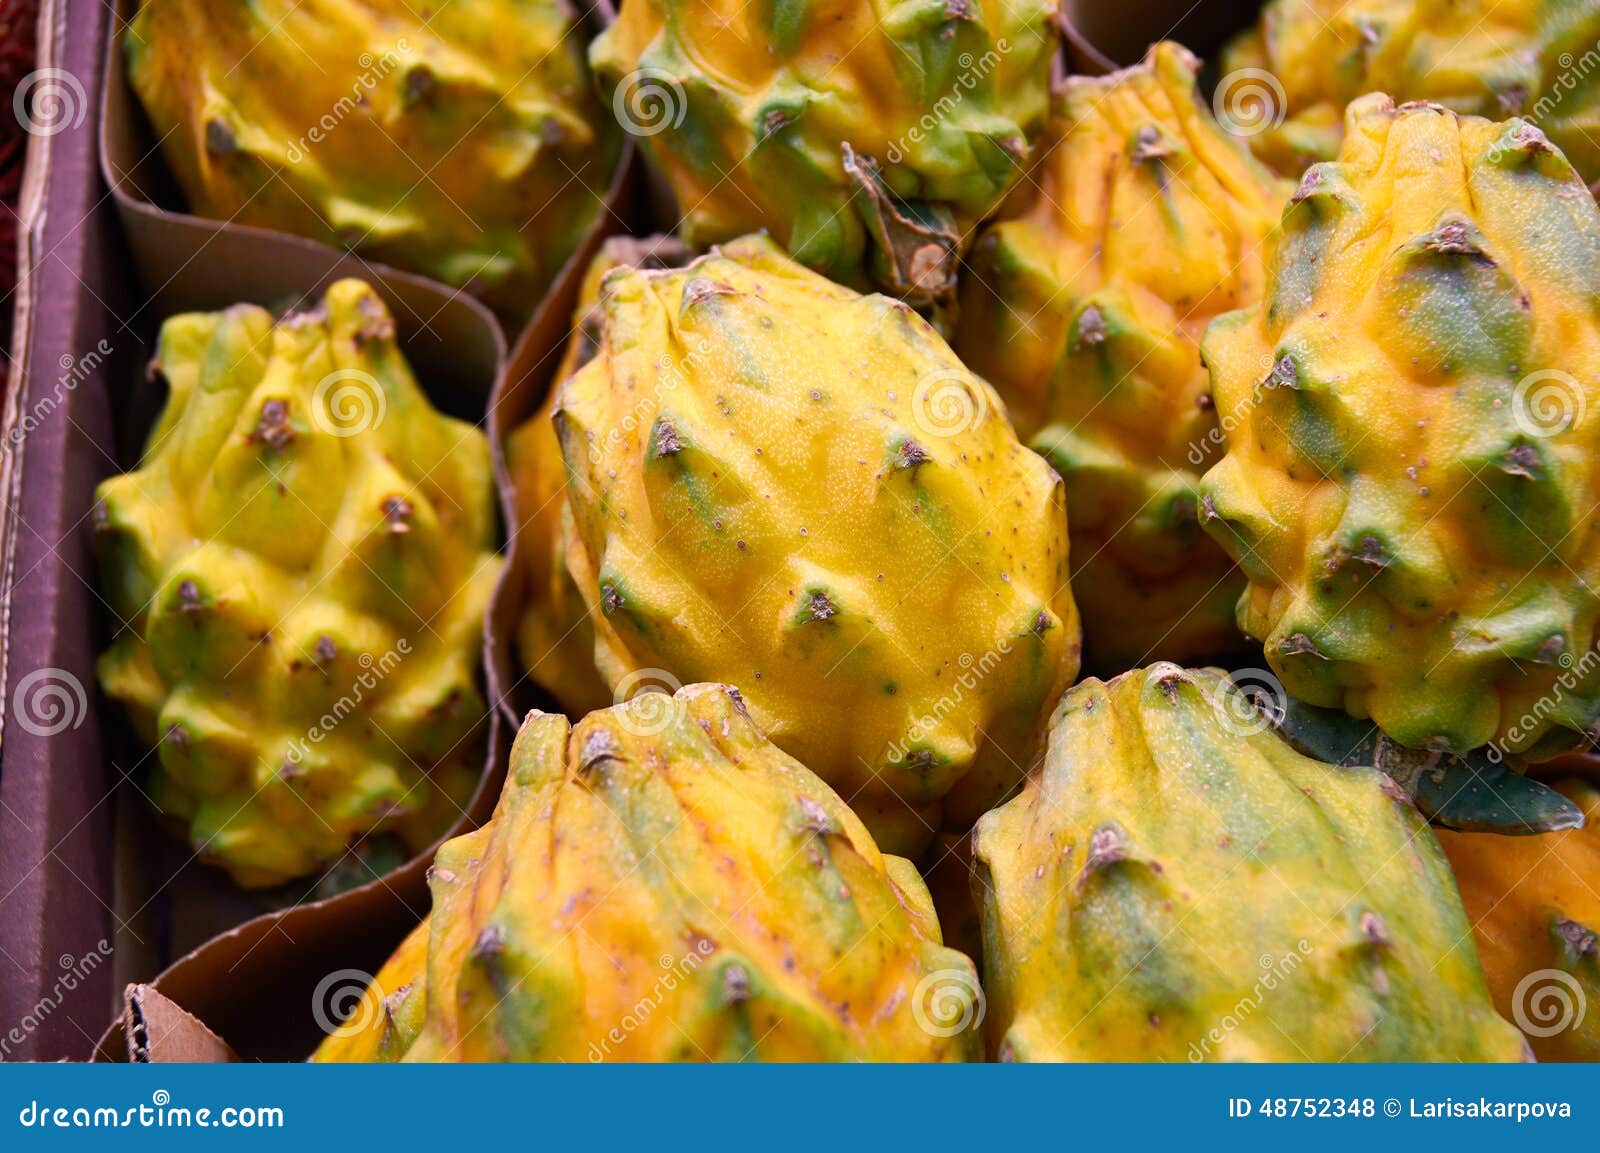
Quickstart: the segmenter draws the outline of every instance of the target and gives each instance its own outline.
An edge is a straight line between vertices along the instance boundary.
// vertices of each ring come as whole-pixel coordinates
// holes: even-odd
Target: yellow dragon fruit
[[[955,349],[1000,392],[1019,431],[1066,480],[1072,541],[1074,593],[1083,611],[1086,661],[1094,668],[1115,671],[1155,659],[1183,660],[1220,654],[1242,645],[1232,613],[1243,582],[1222,550],[1201,531],[1196,514],[1198,478],[1223,444],[1198,346],[1207,322],[1220,313],[1255,304],[1263,293],[1265,244],[1289,192],[1219,127],[1195,96],[1196,60],[1185,48],[1164,41],[1140,65],[1104,78],[1072,77],[1057,94],[1033,182],[1019,196],[1015,218],[993,225],[979,238],[964,277]]]
[[[993,211],[1026,169],[1033,140],[1043,126],[1052,59],[1057,49],[1052,0],[805,0],[769,6],[736,1],[624,0],[617,22],[595,41],[589,59],[623,126],[636,135],[677,196],[684,240],[699,248],[765,228],[799,260],[835,280],[860,288],[872,284],[920,306],[944,301],[953,290],[960,253],[976,224]]]
[[[561,387],[554,417],[568,471],[566,561],[596,628],[596,663],[623,698],[637,685],[715,680],[740,686],[761,729],[840,791],[889,850],[916,854],[941,826],[961,832],[1020,779],[1034,750],[1041,721],[1078,666],[1079,623],[1067,582],[1066,518],[1060,478],[1017,441],[992,390],[965,368],[926,322],[897,299],[858,295],[803,268],[762,237],[724,246],[681,270],[614,270],[602,283],[599,352]]]
[[[185,829],[193,846],[247,887],[274,885],[334,864],[359,837],[393,830],[416,852],[453,824],[482,770],[483,741],[475,735],[487,712],[480,684],[482,621],[499,572],[489,448],[479,429],[436,413],[416,383],[396,341],[393,317],[369,285],[347,279],[334,284],[316,308],[277,319],[255,305],[174,317],[162,327],[155,365],[171,391],[138,469],[102,483],[94,516],[101,589],[116,619],[116,633],[97,670],[106,694],[126,707],[137,734],[158,752],[146,791],[162,814]]]
[[[477,0],[420,6],[406,0],[142,0],[123,40],[129,76],[191,211],[203,216],[296,233],[473,291],[513,321],[530,315],[547,285],[603,210],[603,195],[619,154],[620,131],[589,89],[583,26],[559,0]]]
[[[324,1044],[313,1060],[544,1061],[958,1061],[978,1057],[981,995],[972,961],[944,945],[928,892],[909,861],[883,855],[852,810],[817,777],[768,742],[750,721],[736,692],[723,685],[693,685],[674,694],[649,693],[571,724],[562,716],[531,713],[517,739],[504,792],[490,824],[441,847],[431,875],[433,912],[377,977],[352,1021]]]
[[[1045,763],[1017,798],[980,820],[973,839],[983,920],[987,1030],[1002,1061],[1516,1061],[1526,1054],[1522,1037],[1491,1005],[1448,864],[1426,823],[1391,779],[1374,768],[1338,768],[1292,751],[1223,674],[1162,663],[1103,681],[1088,679],[1067,692],[1053,718]]]
[[[1274,0],[1263,6],[1258,26],[1241,35],[1223,55],[1215,103],[1224,120],[1249,140],[1260,156],[1286,174],[1296,176],[1310,163],[1333,159],[1339,148],[1347,105],[1363,94],[1383,91],[1397,101],[1431,101],[1460,113],[1496,119],[1521,116],[1538,126],[1590,183],[1600,180],[1600,3],[1595,0]]]
[[[1240,626],[1265,644],[1266,658],[1292,697],[1371,719],[1401,746],[1459,754],[1492,742],[1498,753],[1540,758],[1579,739],[1600,714],[1600,666],[1595,652],[1600,580],[1600,474],[1590,465],[1600,452],[1600,211],[1560,151],[1525,119],[1498,123],[1374,94],[1352,104],[1340,159],[1308,169],[1285,214],[1263,304],[1215,320],[1203,342],[1228,451],[1202,480],[1201,522],[1238,562],[1250,583],[1238,606]]]

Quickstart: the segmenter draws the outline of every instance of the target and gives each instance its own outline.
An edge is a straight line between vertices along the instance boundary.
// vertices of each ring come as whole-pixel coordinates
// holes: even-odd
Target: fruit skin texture
[[[1600,872],[1600,789],[1592,783],[1571,778],[1554,786],[1579,805],[1588,821],[1583,828],[1526,837],[1439,831],[1439,840],[1452,865],[1494,1003],[1504,1016],[1513,1020],[1519,1007],[1532,1028],[1529,1043],[1540,1061],[1600,1061],[1600,896],[1595,893]],[[1567,974],[1569,982],[1549,971]],[[1528,980],[1519,998],[1518,985]]]
[[[570,516],[565,500],[565,468],[552,418],[559,385],[598,353],[602,316],[598,301],[601,281],[614,267],[674,267],[688,262],[689,252],[672,237],[654,236],[648,238],[614,237],[604,243],[587,270],[580,292],[571,336],[544,402],[535,414],[505,438],[505,455],[520,520],[516,538],[525,574],[525,606],[517,631],[518,655],[526,672],[570,714],[577,716],[613,704],[612,693],[594,665],[594,631],[560,545],[563,519]]]
[[[603,283],[601,352],[562,386],[554,419],[569,473],[567,562],[596,624],[596,663],[615,690],[639,680],[738,683],[761,730],[841,792],[889,851],[917,854],[941,826],[962,831],[1022,777],[1048,710],[1078,668],[1079,622],[1066,580],[1067,538],[1061,479],[1016,440],[991,389],[963,367],[928,324],[900,301],[856,294],[806,270],[759,236],[725,246],[680,271],[613,271]]]
[[[1043,0],[894,0],[872,5],[850,0],[808,0],[769,6],[726,0],[687,4],[674,0],[625,0],[618,20],[591,46],[590,61],[602,90],[676,194],[685,242],[698,249],[765,228],[798,260],[840,282],[864,289],[869,283],[921,306],[948,295],[964,241],[1021,177],[1045,117],[1051,62],[1056,49],[1053,3]]]
[[[1446,860],[1423,819],[1377,769],[1338,769],[1299,755],[1264,725],[1245,697],[1215,670],[1187,671],[1165,662],[1106,681],[1087,679],[1066,693],[1052,720],[1046,762],[1017,798],[981,819],[975,832],[976,894],[984,904],[986,1027],[1002,1061],[1330,1061],[1519,1060],[1525,1051],[1519,1033],[1491,1008]]]
[[[1016,217],[991,226],[977,241],[964,282],[954,349],[1000,393],[1019,432],[1066,480],[1074,562],[1072,584],[1084,618],[1086,659],[1093,668],[1117,671],[1157,658],[1181,661],[1240,647],[1232,609],[1244,584],[1225,553],[1200,530],[1196,516],[1197,481],[1222,444],[1198,347],[1206,325],[1217,314],[1257,303],[1263,291],[1265,245],[1289,191],[1219,127],[1194,92],[1198,61],[1181,46],[1163,41],[1139,65],[1103,78],[1073,77],[1056,93],[1038,167]]]
[[[428,923],[426,1023],[405,1056],[411,1061],[964,1060],[980,1055],[976,1025],[940,1037],[933,985],[976,998],[977,976],[968,957],[943,946],[929,894],[909,862],[880,854],[860,820],[820,779],[764,739],[728,686],[694,684],[671,696],[651,692],[570,725],[564,716],[530,713],[514,746],[506,787],[490,824],[441,847],[431,875],[434,904]],[[370,1041],[356,1051],[379,1057]],[[330,1041],[318,1057],[338,1056]]]
[[[362,281],[334,283],[316,309],[280,319],[253,305],[173,317],[161,329],[155,364],[171,391],[138,468],[100,485],[95,522],[100,584],[119,631],[97,666],[102,689],[125,706],[139,737],[158,752],[147,790],[159,812],[186,827],[194,847],[248,888],[282,883],[339,860],[353,839],[392,830],[417,851],[448,829],[481,771],[482,747],[474,732],[487,711],[479,685],[482,622],[499,569],[488,445],[478,429],[433,411],[395,342],[393,317],[374,291]]]
[[[129,76],[191,211],[203,216],[295,233],[473,291],[511,320],[524,319],[601,210],[602,195],[620,154],[620,131],[592,93],[584,59],[584,35],[567,6],[552,0],[457,0],[420,13],[408,0],[261,0],[248,4],[192,0],[143,0],[124,40]]]
[[[1352,104],[1341,160],[1309,169],[1285,213],[1263,305],[1213,321],[1202,347],[1229,446],[1202,482],[1201,523],[1236,558],[1250,583],[1237,608],[1242,629],[1264,642],[1267,660],[1293,698],[1371,718],[1400,745],[1460,753],[1493,741],[1501,753],[1541,758],[1570,742],[1600,711],[1600,670],[1592,654],[1600,597],[1596,454],[1600,449],[1600,212],[1561,154],[1524,120],[1496,124],[1425,105],[1395,106],[1381,94]]]
[[[1264,6],[1258,26],[1239,36],[1223,54],[1218,99],[1260,156],[1285,174],[1298,174],[1310,163],[1333,159],[1340,146],[1346,104],[1367,93],[1385,92],[1398,101],[1432,101],[1460,113],[1496,119],[1522,115],[1539,126],[1590,183],[1600,179],[1600,56],[1600,1],[1584,0],[1275,0]],[[1264,78],[1231,75],[1247,68],[1270,73],[1283,95],[1273,92]],[[1270,110],[1251,101],[1258,96],[1270,99]]]

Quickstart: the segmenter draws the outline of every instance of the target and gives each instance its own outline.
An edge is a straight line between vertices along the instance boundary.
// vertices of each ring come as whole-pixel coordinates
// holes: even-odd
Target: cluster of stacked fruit
[[[1600,423],[1600,209],[1562,149],[1594,104],[1575,94],[1547,134],[1530,114],[1549,78],[1526,61],[1599,32],[1600,5],[1500,5],[1478,41],[1447,32],[1483,4],[1357,4],[1278,0],[1230,53],[1237,67],[1285,69],[1286,119],[1250,142],[1196,93],[1197,60],[1169,42],[1127,71],[1054,83],[1052,6],[1032,0],[676,4],[631,0],[589,50],[598,98],[581,83],[580,31],[550,3],[446,5],[427,27],[321,0],[315,52],[410,35],[407,59],[353,112],[351,135],[313,162],[280,153],[261,89],[289,61],[270,7],[202,19],[177,0],[148,0],[127,36],[134,78],[195,209],[326,237],[476,290],[518,318],[601,203],[574,159],[615,147],[605,105],[637,136],[682,213],[679,236],[612,239],[591,264],[549,399],[507,442],[523,667],[552,710],[527,715],[493,819],[437,851],[431,910],[317,1059],[1504,1060],[1600,1056],[1600,800],[1581,753],[1600,722]],[[358,839],[392,831],[418,850],[452,823],[487,706],[475,677],[479,623],[497,573],[486,438],[434,412],[411,378],[374,291],[346,281],[314,311],[276,319],[253,307],[168,321],[156,363],[173,394],[141,467],[102,488],[103,581],[123,626],[101,673],[158,753],[152,797],[244,885],[272,885],[323,867]],[[334,401],[350,386],[384,419],[350,423]],[[520,42],[494,24],[501,7],[544,35]],[[271,46],[248,70],[218,47]],[[547,220],[527,198],[573,195]]]

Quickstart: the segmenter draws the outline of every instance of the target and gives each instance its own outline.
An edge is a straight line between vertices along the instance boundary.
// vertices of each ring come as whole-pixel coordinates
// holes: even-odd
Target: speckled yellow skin
[[[334,284],[316,309],[278,320],[254,305],[174,317],[163,326],[155,364],[171,391],[138,469],[100,485],[95,523],[101,589],[113,613],[114,640],[97,667],[104,692],[125,706],[139,736],[158,750],[146,790],[160,812],[184,826],[196,850],[250,887],[280,883],[338,861],[354,838],[393,829],[417,850],[452,824],[482,768],[482,744],[473,734],[487,710],[479,685],[482,621],[499,569],[488,445],[477,428],[439,415],[417,385],[395,340],[393,319],[377,294],[360,280]]]
[[[602,208],[603,193],[619,154],[620,131],[590,90],[583,31],[567,5],[551,0],[453,0],[424,9],[408,0],[262,0],[143,0],[124,40],[129,76],[191,210],[199,215],[296,233],[474,291],[514,321],[525,317]]]
[[[673,238],[658,236],[647,238],[615,237],[604,243],[586,271],[574,317],[573,332],[540,410],[506,438],[505,453],[520,520],[516,540],[526,568],[525,607],[517,631],[518,655],[526,672],[571,715],[576,716],[613,704],[612,692],[596,668],[594,658],[595,633],[560,546],[562,518],[570,516],[564,499],[565,469],[552,417],[559,384],[595,355],[599,347],[599,291],[604,275],[617,266],[662,267],[688,262],[689,253]]]
[[[490,825],[442,847],[431,874],[434,903],[428,930],[426,1021],[406,1060],[675,1061],[944,1061],[976,1058],[981,1048],[974,1023],[958,1033],[939,1012],[934,983],[975,1000],[976,974],[968,957],[943,945],[929,895],[909,861],[882,855],[852,810],[818,778],[763,738],[726,686],[695,684],[670,697],[652,693],[570,724],[564,717],[531,713],[515,744],[506,787]],[[360,1045],[326,1043],[317,1058],[384,1057],[369,1035]]]
[[[1532,1026],[1528,1041],[1541,1061],[1600,1061],[1600,874],[1600,789],[1590,782],[1572,779],[1554,786],[1583,809],[1586,827],[1528,837],[1439,831],[1439,839],[1454,870],[1468,918],[1472,923],[1489,990],[1500,1013],[1514,1020],[1517,1006]],[[1552,969],[1566,975],[1571,983],[1553,975]]]
[[[1516,1061],[1525,1055],[1521,1035],[1492,1008],[1447,863],[1426,823],[1388,778],[1376,770],[1337,768],[1300,756],[1267,727],[1240,693],[1213,670],[1188,671],[1163,663],[1104,682],[1090,678],[1067,692],[1052,719],[1045,765],[1018,797],[978,822],[974,850],[984,911],[986,1026],[1000,1059],[1034,1061]]]
[[[1223,54],[1220,71],[1225,108],[1231,73],[1254,67],[1273,75],[1284,97],[1271,96],[1275,114],[1259,119],[1260,106],[1238,105],[1240,120],[1258,154],[1287,175],[1297,176],[1307,164],[1334,158],[1341,142],[1345,105],[1364,94],[1383,91],[1398,101],[1427,100],[1463,113],[1497,119],[1521,115],[1538,124],[1591,183],[1600,178],[1600,3],[1596,0],[1274,0],[1263,7],[1259,26],[1241,35]]]
[[[892,195],[936,217],[959,246],[1022,176],[1046,111],[1051,59],[1057,48],[1052,0],[786,0],[768,5],[735,0],[624,0],[618,21],[595,41],[590,56],[598,83],[624,121],[637,124],[641,145],[676,193],[685,241],[698,248],[764,228],[805,264],[851,286],[892,288],[884,247],[874,235],[865,197],[846,170],[845,148],[878,167]],[[642,74],[658,79],[653,88],[639,84]]]
[[[1202,480],[1202,523],[1242,566],[1250,583],[1238,606],[1240,627],[1264,643],[1267,659],[1292,697],[1370,718],[1403,746],[1462,752],[1490,742],[1537,759],[1568,743],[1600,713],[1600,663],[1591,652],[1600,611],[1600,476],[1592,464],[1600,450],[1600,211],[1562,156],[1526,121],[1493,122],[1375,96],[1354,103],[1340,161],[1310,168],[1285,215],[1263,306],[1215,320],[1203,343],[1220,419],[1229,430],[1227,454]]]
[[[746,238],[676,271],[616,270],[603,282],[601,352],[562,387],[555,419],[569,473],[568,563],[596,623],[598,666],[614,687],[634,673],[737,684],[763,732],[837,788],[889,850],[916,854],[941,825],[962,831],[1022,776],[1049,708],[1078,666],[1079,622],[1066,579],[1067,537],[1061,479],[1016,440],[991,389],[967,370],[926,323],[901,302],[852,292],[809,272],[762,238]]]
[[[1290,191],[1219,127],[1194,92],[1198,62],[1185,48],[1163,41],[1140,65],[1104,78],[1071,77],[1055,97],[1039,163],[1016,215],[982,234],[968,263],[954,345],[965,362],[997,388],[1020,434],[1048,458],[1067,483],[1074,566],[1071,584],[1083,614],[1086,661],[1097,670],[1118,671],[1157,659],[1190,660],[1241,646],[1233,610],[1243,583],[1226,554],[1198,528],[1195,493],[1200,474],[1221,452],[1222,438],[1210,402],[1209,377],[1199,355],[1200,336],[1213,316],[1258,302],[1264,287],[1264,247]]]

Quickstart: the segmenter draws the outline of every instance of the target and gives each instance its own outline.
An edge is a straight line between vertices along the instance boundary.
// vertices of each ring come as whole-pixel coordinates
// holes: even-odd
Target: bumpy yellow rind
[[[567,564],[596,624],[596,661],[613,689],[712,680],[739,685],[762,731],[837,788],[889,850],[916,854],[941,826],[962,831],[1023,776],[1048,710],[1078,666],[1079,622],[1067,581],[1066,522],[1061,480],[1017,441],[992,390],[965,368],[926,322],[898,300],[857,294],[804,269],[764,238],[746,238],[675,271],[615,270],[603,281],[600,352],[562,386],[554,416],[568,472]]]
[[[1371,768],[1336,768],[1298,755],[1270,729],[1249,701],[1219,673],[1160,664],[1104,682],[1088,679],[1066,693],[1052,721],[1046,763],[1017,798],[981,819],[975,834],[976,894],[984,907],[986,1026],[998,1057],[1018,1061],[1516,1061],[1526,1053],[1521,1036],[1491,1005],[1449,867],[1427,824],[1388,777]]]
[[[532,713],[516,741],[505,791],[489,826],[443,846],[432,870],[433,907],[426,932],[425,1021],[403,1058],[410,1061],[837,1061],[952,1061],[979,1056],[977,976],[969,958],[942,945],[931,900],[910,862],[881,854],[858,818],[822,781],[763,738],[726,686],[695,684],[673,695],[648,694],[571,724],[564,717]],[[330,1039],[315,1059],[391,1059],[407,1025],[384,1019],[351,1040]],[[414,982],[414,959],[399,955],[375,984]]]
[[[1526,837],[1439,830],[1439,839],[1452,866],[1476,940],[1490,994],[1500,1012],[1523,1027],[1540,1061],[1600,1061],[1600,858],[1600,788],[1588,781],[1570,778],[1555,787],[1579,806],[1587,821],[1583,828]]]
[[[1263,305],[1214,320],[1202,346],[1228,450],[1202,481],[1201,523],[1238,561],[1250,584],[1237,606],[1241,628],[1264,643],[1267,660],[1292,697],[1372,719],[1399,744],[1461,753],[1493,741],[1501,751],[1539,758],[1575,742],[1600,714],[1600,517],[1600,217],[1600,211],[1561,153],[1531,123],[1461,117],[1436,105],[1396,105],[1377,94],[1352,104],[1340,160],[1308,169],[1283,219]]]
[[[147,789],[158,810],[184,828],[195,849],[251,888],[276,884],[334,865],[361,836],[393,830],[415,851],[449,828],[482,770],[481,636],[485,611],[499,571],[489,450],[479,429],[436,413],[415,381],[395,339],[394,320],[374,289],[359,280],[335,283],[315,309],[278,318],[255,306],[173,317],[162,328],[155,366],[171,390],[138,469],[102,483],[94,518],[101,588],[113,615],[115,637],[97,665],[102,688],[125,707],[137,733],[157,754]]]
[[[1217,314],[1256,304],[1264,289],[1266,244],[1291,189],[1255,161],[1244,146],[1221,130],[1195,92],[1196,58],[1179,45],[1163,41],[1138,66],[1104,77],[1071,77],[1056,95],[1032,180],[1012,200],[1016,216],[985,230],[967,264],[954,346],[966,363],[996,387],[1020,433],[1066,480],[1072,541],[1073,589],[1083,614],[1086,663],[1098,672],[1114,672],[1158,659],[1185,661],[1218,655],[1242,646],[1232,610],[1244,583],[1223,551],[1201,531],[1196,516],[1197,482],[1223,445],[1198,347],[1205,327]]]
[[[143,0],[124,37],[128,74],[190,210],[201,216],[295,233],[473,291],[514,322],[525,318],[603,208],[604,191],[619,157],[621,131],[590,89],[583,26],[560,0],[479,0],[421,6],[407,0],[255,0],[249,4],[202,0]]]

